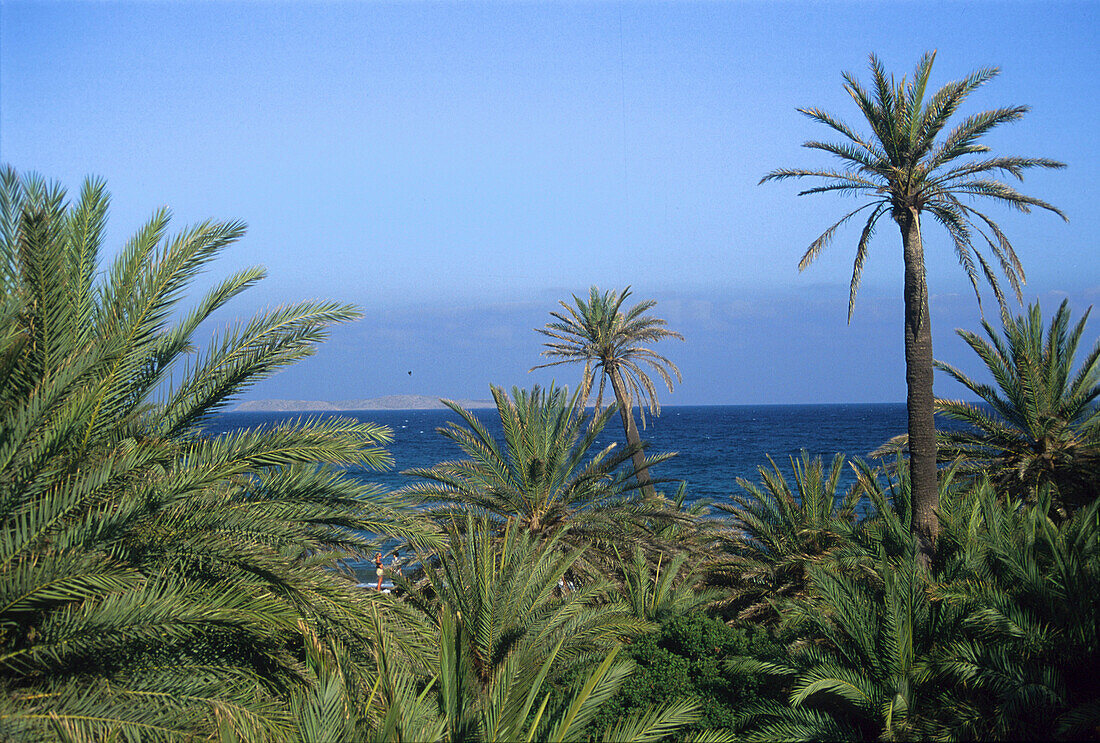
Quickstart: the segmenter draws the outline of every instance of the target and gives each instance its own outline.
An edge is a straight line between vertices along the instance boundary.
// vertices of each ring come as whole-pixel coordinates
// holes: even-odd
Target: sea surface
[[[688,500],[707,498],[722,502],[741,491],[737,478],[759,481],[758,467],[768,466],[768,454],[789,474],[789,458],[804,450],[829,462],[837,451],[852,457],[863,457],[895,435],[906,433],[905,404],[843,404],[833,405],[673,406],[663,406],[661,417],[648,419],[647,427],[639,432],[649,443],[649,453],[676,452],[676,457],[650,470],[654,477],[687,482]],[[210,433],[277,424],[285,421],[310,417],[345,417],[382,424],[393,431],[393,442],[388,448],[395,460],[394,468],[384,471],[353,471],[354,476],[395,489],[412,482],[402,471],[414,467],[429,467],[437,462],[464,458],[458,447],[435,430],[449,421],[461,422],[458,416],[449,410],[375,411],[308,414],[296,413],[225,413],[208,423]],[[619,420],[615,415],[596,442],[597,449],[625,439]],[[473,411],[492,433],[499,436],[502,427],[494,409]],[[855,480],[848,467],[841,479],[845,488]],[[667,492],[675,491],[677,482],[661,486]]]

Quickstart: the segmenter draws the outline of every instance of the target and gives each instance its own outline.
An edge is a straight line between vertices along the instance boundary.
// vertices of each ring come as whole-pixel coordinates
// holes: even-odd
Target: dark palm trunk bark
[[[613,367],[607,370],[615,394],[624,428],[628,445],[635,448],[632,457],[635,474],[644,495],[649,496],[654,495],[654,491],[645,461],[644,453],[640,448],[641,441],[632,412],[632,400],[618,370]]]
[[[931,561],[939,531],[938,498],[937,446],[934,418],[933,376],[934,372],[930,318],[919,216],[914,209],[896,215],[903,241],[904,284],[905,363],[906,367],[909,459],[913,515],[911,528],[918,541],[921,562],[927,566]]]

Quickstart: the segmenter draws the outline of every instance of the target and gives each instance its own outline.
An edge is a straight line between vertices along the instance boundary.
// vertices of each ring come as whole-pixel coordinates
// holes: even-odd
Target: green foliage
[[[500,536],[488,524],[466,516],[466,524],[449,529],[447,548],[422,556],[428,590],[415,591],[406,583],[407,601],[423,613],[438,651],[430,666],[431,679],[414,699],[408,673],[398,668],[385,673],[387,687],[376,696],[379,703],[389,706],[381,723],[388,739],[405,739],[405,720],[418,720],[417,734],[448,741],[539,740],[584,740],[591,721],[632,672],[634,662],[620,658],[620,640],[638,635],[650,625],[631,616],[623,604],[610,602],[610,584],[595,580],[569,588],[563,580],[579,557],[581,549],[563,555],[555,537],[546,543],[511,523]],[[659,740],[695,720],[695,703],[664,700],[633,715],[609,720],[604,735],[609,740]],[[365,726],[365,737],[376,737],[380,727]],[[572,671],[572,685],[561,679]]]
[[[651,565],[640,548],[636,547],[632,562],[622,561],[622,593],[636,618],[652,621],[662,621],[673,616],[679,616],[698,611],[718,600],[722,594],[722,590],[702,588],[703,574],[693,569],[682,572],[685,563],[689,558],[689,553],[682,551],[671,557],[662,554],[658,555],[655,565]]]
[[[957,330],[958,335],[975,351],[993,379],[993,385],[975,380],[949,364],[937,362],[938,367],[981,399],[989,409],[962,401],[937,399],[936,412],[967,425],[960,430],[938,432],[939,459],[946,462],[957,461],[977,478],[988,475],[999,489],[1021,499],[1031,499],[1043,486],[1054,486],[1063,512],[1085,505],[1097,497],[1100,474],[1100,410],[1095,403],[1100,395],[1100,343],[1095,346],[1073,370],[1088,312],[1072,328],[1068,303],[1063,301],[1046,328],[1037,302],[1025,314],[1016,317],[1002,316],[1003,330],[999,335],[988,322],[981,323],[988,341],[969,331]],[[884,446],[879,453],[905,448],[907,438],[901,435]]]
[[[1066,520],[1051,521],[1049,494],[1034,507],[1022,508],[1018,503],[994,496],[994,491],[985,484],[969,501],[969,518],[956,520],[944,534],[954,545],[958,567],[954,576],[936,588],[935,599],[959,607],[966,613],[963,629],[953,642],[944,641],[943,666],[945,675],[963,691],[947,711],[953,727],[969,737],[1005,739],[1076,739],[1095,736],[1100,726],[1100,688],[1095,677],[1100,658],[1100,503],[1095,503]]]
[[[569,587],[564,582],[585,549],[581,547],[563,553],[557,537],[545,543],[511,523],[500,536],[486,524],[467,516],[464,525],[449,528],[447,548],[437,553],[420,555],[425,571],[426,590],[407,592],[407,600],[434,621],[444,606],[454,614],[463,632],[463,641],[470,644],[468,653],[476,681],[486,687],[498,674],[502,661],[513,656],[523,657],[522,670],[529,671],[540,664],[556,645],[560,665],[602,657],[618,640],[642,632],[648,624],[630,615],[626,606],[613,602],[610,582],[594,579]]]
[[[337,465],[386,466],[387,430],[349,421],[315,421],[210,438],[201,425],[249,385],[310,354],[331,325],[357,316],[352,308],[329,303],[306,303],[278,308],[214,337],[203,353],[193,355],[193,337],[202,320],[264,276],[262,269],[245,270],[216,285],[186,314],[177,307],[193,277],[244,232],[242,224],[207,222],[168,237],[168,211],[161,210],[129,241],[105,271],[100,266],[108,200],[103,182],[89,179],[73,205],[60,187],[6,170],[0,178],[0,594],[0,739],[153,740],[216,735],[246,739],[279,738],[291,730],[285,700],[310,680],[303,660],[307,638],[316,634],[329,644],[363,648],[372,642],[364,617],[373,599],[326,566],[371,546],[362,532],[398,534],[413,540],[424,534],[404,515],[401,504],[344,476]],[[368,657],[354,653],[343,673],[357,682],[370,676]]]
[[[670,495],[658,491],[656,498],[666,506],[670,513],[667,517],[651,520],[647,526],[653,542],[668,549],[681,549],[686,550],[698,559],[703,559],[722,535],[724,531],[721,521],[710,517],[714,506],[714,500],[707,498],[696,498],[688,502],[688,484],[680,480],[675,491]]]
[[[871,577],[831,573],[815,567],[811,572],[808,598],[789,602],[783,607],[784,621],[807,640],[797,645],[786,663],[769,663],[747,658],[733,663],[733,669],[763,672],[790,679],[788,706],[764,703],[746,712],[742,722],[751,725],[750,740],[821,740],[840,733],[843,739],[913,740],[933,733],[936,727],[935,708],[942,689],[933,664],[938,643],[956,628],[959,614],[948,605],[931,602],[927,576],[914,559],[892,560],[883,556]]]
[[[771,469],[759,466],[760,484],[743,479],[737,481],[745,493],[732,496],[733,504],[716,504],[716,508],[729,514],[728,527],[722,540],[722,551],[710,568],[716,579],[730,585],[732,590],[726,602],[744,620],[773,621],[777,618],[772,602],[777,598],[800,595],[805,585],[807,572],[812,565],[835,562],[844,547],[852,543],[860,526],[855,512],[863,497],[861,488],[853,487],[845,495],[839,492],[840,475],[845,462],[843,454],[836,454],[827,473],[820,457],[811,458],[804,450],[798,459],[790,459],[794,476],[793,487],[777,464],[769,458]]]
[[[884,552],[889,558],[903,559],[912,556],[914,547],[910,526],[913,512],[913,482],[907,460],[899,455],[891,467],[875,467],[862,460],[852,461],[859,488],[869,505],[868,512],[855,535],[854,546],[845,562],[848,567],[864,567],[868,558],[873,562]],[[952,511],[957,493],[953,492],[954,470],[949,468],[938,473],[937,485],[940,507],[938,514],[941,518]]]
[[[593,729],[599,729],[610,721],[671,699],[690,699],[699,703],[699,721],[683,731],[682,736],[693,730],[731,728],[742,706],[757,702],[760,692],[768,688],[770,681],[761,674],[728,672],[726,666],[728,659],[749,654],[763,658],[773,658],[781,655],[781,647],[761,628],[754,625],[732,628],[700,611],[668,618],[656,629],[636,639],[629,647],[629,653],[637,664],[637,670],[623,685],[619,693],[605,704],[593,721]]]
[[[1006,496],[985,481],[952,482],[951,471],[946,472],[941,493],[942,543],[931,573],[916,560],[917,546],[906,526],[910,487],[904,465],[896,482],[858,462],[859,481],[874,509],[841,559],[828,566],[811,566],[802,596],[778,604],[788,645],[785,658],[774,660],[746,657],[730,664],[734,671],[769,674],[784,685],[783,695],[768,697],[744,710],[738,725],[748,740],[895,739],[1077,739],[1093,736],[1099,722],[1100,693],[1095,680],[1100,587],[1100,524],[1096,504],[1058,522],[1051,520],[1049,492],[1030,507]]]
[[[462,424],[452,422],[438,431],[459,446],[468,459],[438,463],[432,467],[407,470],[405,474],[423,479],[401,490],[400,495],[421,501],[436,521],[462,523],[463,513],[488,518],[499,531],[512,523],[539,539],[555,538],[564,547],[590,546],[576,562],[576,571],[601,573],[614,559],[614,545],[649,542],[654,526],[684,519],[659,500],[647,500],[638,496],[629,465],[632,449],[618,451],[614,443],[592,456],[588,452],[613,411],[605,410],[590,421],[576,393],[570,398],[562,388],[513,390],[511,397],[499,387],[491,388],[503,429],[503,441],[497,441],[473,413],[446,402],[462,419]],[[662,461],[668,456],[647,459],[650,464]]]

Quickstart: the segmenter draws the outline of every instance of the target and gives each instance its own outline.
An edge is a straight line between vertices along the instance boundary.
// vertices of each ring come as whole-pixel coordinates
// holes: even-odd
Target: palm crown
[[[936,400],[938,412],[969,425],[964,429],[940,433],[940,457],[949,461],[961,458],[964,466],[978,473],[988,472],[1000,486],[1017,495],[1031,496],[1039,485],[1055,484],[1063,505],[1081,506],[1096,496],[1096,474],[1100,469],[1100,413],[1095,404],[1100,395],[1100,344],[1095,345],[1074,371],[1074,362],[1089,313],[1071,328],[1068,304],[1063,302],[1045,329],[1039,305],[1033,305],[1025,315],[1003,318],[1003,334],[999,335],[987,321],[982,325],[988,341],[976,334],[962,330],[956,332],[976,352],[992,376],[995,386],[977,381],[953,366],[938,361],[937,366],[984,401],[986,408],[958,400]],[[901,437],[882,449],[887,450],[905,443]]]
[[[444,400],[463,420],[438,430],[458,445],[468,459],[442,462],[428,468],[414,468],[404,473],[422,479],[400,492],[430,504],[429,512],[445,522],[461,512],[483,515],[499,526],[514,522],[524,531],[546,539],[560,534],[563,545],[595,544],[577,564],[583,566],[607,560],[611,545],[622,540],[646,540],[646,527],[674,516],[660,503],[647,503],[632,494],[631,448],[619,449],[614,443],[590,454],[613,409],[604,410],[591,424],[579,398],[559,388],[524,390],[514,388],[510,397],[502,388],[491,388],[503,431],[503,440],[498,442],[473,413]],[[601,544],[608,552],[601,559]],[[663,458],[646,460],[651,464]]]
[[[536,331],[550,338],[542,355],[558,359],[532,368],[534,369],[572,363],[583,363],[584,367],[580,388],[586,402],[598,374],[600,380],[595,409],[601,409],[606,378],[620,372],[631,398],[638,401],[644,426],[646,409],[657,415],[660,409],[655,387],[643,365],[650,367],[672,391],[673,377],[682,382],[679,370],[669,359],[640,344],[657,342],[666,338],[683,339],[682,335],[665,327],[667,321],[645,314],[657,303],[653,300],[642,301],[624,312],[622,307],[630,292],[630,286],[621,292],[611,291],[600,293],[597,287],[592,286],[588,303],[574,295],[575,307],[560,301],[563,312],[550,312],[556,321]]]
[[[853,538],[859,527],[856,512],[862,498],[860,489],[853,487],[846,494],[840,490],[840,478],[846,462],[842,453],[836,453],[827,471],[820,457],[812,457],[804,450],[797,459],[789,458],[794,483],[789,482],[780,467],[768,456],[770,467],[758,466],[759,484],[740,477],[738,483],[745,493],[731,496],[732,503],[718,503],[715,508],[730,515],[729,529],[722,541],[726,552],[718,557],[712,571],[732,581],[734,588],[726,603],[739,607],[739,618],[762,618],[768,621],[777,620],[772,602],[776,597],[798,595],[804,592],[809,568],[813,565],[833,564],[840,548]]]
[[[994,220],[961,199],[986,197],[1025,212],[1036,206],[1066,217],[1060,210],[1045,201],[1020,193],[996,177],[1007,174],[1019,180],[1029,168],[1063,168],[1065,164],[1051,159],[1008,156],[985,156],[991,149],[978,140],[999,125],[1017,121],[1028,111],[1028,106],[1013,106],[986,111],[969,116],[937,142],[948,121],[970,93],[999,74],[998,68],[984,68],[940,88],[925,102],[926,88],[936,54],[928,53],[919,61],[911,81],[888,77],[880,60],[872,54],[870,60],[874,90],[869,92],[849,73],[844,73],[845,89],[857,104],[871,128],[871,136],[863,136],[827,112],[812,107],[797,110],[841,134],[847,141],[833,143],[808,140],[803,146],[831,153],[843,162],[842,170],[777,169],[766,175],[760,182],[807,177],[824,179],[825,183],[802,191],[800,195],[833,192],[871,199],[842,217],[814,240],[799,262],[800,270],[808,266],[831,241],[839,228],[858,214],[867,213],[854,260],[849,306],[850,317],[866,258],[868,244],[881,217],[926,212],[947,230],[953,241],[956,255],[978,293],[979,271],[1003,302],[992,264],[974,244],[977,233],[1018,295],[1025,273],[1009,240]]]

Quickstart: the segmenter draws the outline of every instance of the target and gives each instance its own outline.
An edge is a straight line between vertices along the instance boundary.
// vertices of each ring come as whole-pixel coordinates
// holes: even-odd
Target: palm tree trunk
[[[920,560],[926,567],[931,561],[939,531],[938,500],[937,444],[934,419],[933,358],[930,317],[919,215],[914,209],[896,216],[903,238],[905,353],[907,391],[908,437],[912,516],[911,529],[917,540]]]
[[[612,367],[607,370],[618,405],[628,445],[634,448],[632,459],[636,477],[644,495],[651,496],[655,494],[645,462],[644,453],[641,449],[641,440],[634,420],[632,400],[617,368]]]

